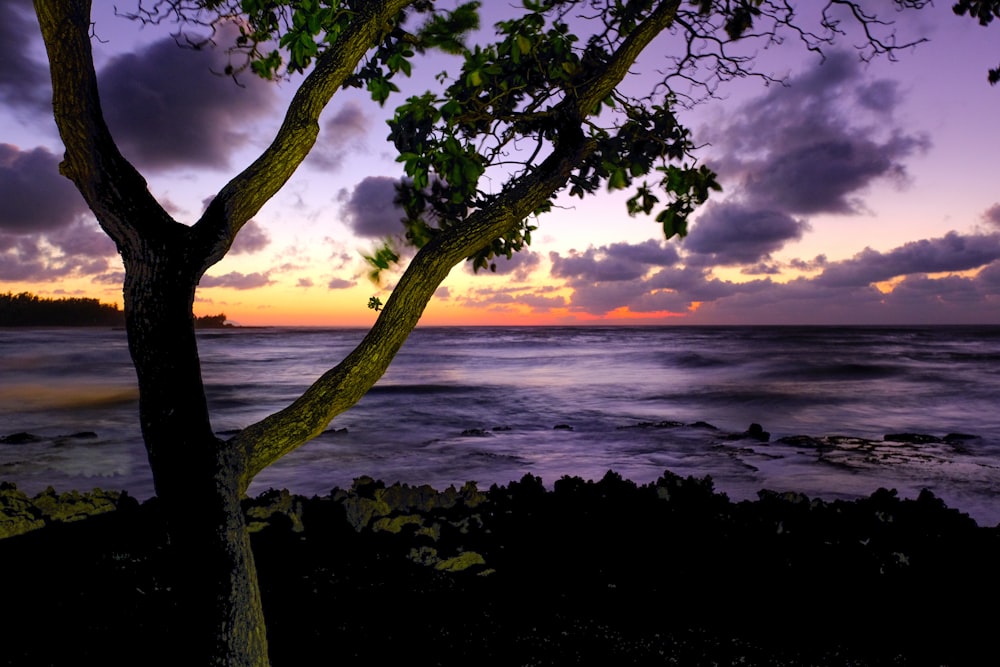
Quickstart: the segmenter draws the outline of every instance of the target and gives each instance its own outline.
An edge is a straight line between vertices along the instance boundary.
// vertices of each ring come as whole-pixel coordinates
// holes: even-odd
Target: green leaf
[[[611,173],[608,182],[608,190],[613,190],[625,188],[628,182],[628,178],[625,170],[619,167],[615,167]]]

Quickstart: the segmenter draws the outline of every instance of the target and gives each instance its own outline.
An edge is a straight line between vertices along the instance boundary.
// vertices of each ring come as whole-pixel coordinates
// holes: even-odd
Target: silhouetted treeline
[[[101,303],[98,299],[70,297],[56,299],[42,298],[27,292],[15,294],[9,293],[4,294],[0,293],[0,327],[33,326],[102,326],[121,327],[125,325],[124,312],[115,304]],[[220,328],[226,326],[226,314],[196,317],[196,328]]]
[[[26,292],[18,294],[0,294],[0,326],[124,326],[124,312],[115,304],[106,304],[91,298],[64,298],[54,299],[42,298]]]
[[[226,314],[219,314],[217,315],[196,316],[195,321],[195,328],[220,328],[233,326],[230,324],[226,324]]]

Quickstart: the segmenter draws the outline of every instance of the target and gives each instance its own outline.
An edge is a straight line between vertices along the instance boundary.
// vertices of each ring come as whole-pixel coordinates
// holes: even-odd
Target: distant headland
[[[9,292],[0,294],[0,327],[63,327],[94,326],[125,327],[125,313],[115,304],[101,303],[98,299],[90,298],[68,297],[55,299],[45,298],[26,292],[15,294]],[[227,324],[225,314],[195,317],[196,328],[227,328],[234,325]]]

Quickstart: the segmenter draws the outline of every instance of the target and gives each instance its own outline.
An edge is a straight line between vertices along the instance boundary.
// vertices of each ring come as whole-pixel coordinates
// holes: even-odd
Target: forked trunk
[[[249,666],[268,665],[265,627],[254,562],[240,501],[245,489],[246,457],[214,435],[210,425],[195,336],[192,307],[198,275],[163,249],[132,261],[126,256],[125,307],[130,350],[137,371],[140,393],[140,420],[158,498],[164,511],[176,570],[173,577],[179,590],[178,641],[171,649],[183,664]]]

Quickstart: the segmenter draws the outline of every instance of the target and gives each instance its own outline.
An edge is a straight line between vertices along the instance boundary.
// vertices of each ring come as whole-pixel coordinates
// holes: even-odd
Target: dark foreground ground
[[[565,478],[548,492],[535,477],[481,492],[471,486],[442,492],[359,479],[351,489],[312,499],[271,492],[247,501],[274,665],[385,664],[434,665],[1000,665],[1000,530],[980,526],[927,493],[906,502],[885,489],[855,502],[820,502],[793,494],[762,493],[758,502],[733,503],[712,491],[711,481],[665,475],[654,484],[638,486],[611,473],[598,483]],[[45,494],[31,500],[8,486],[0,497],[0,510],[48,525],[0,541],[0,665],[170,665],[170,647],[183,641],[183,631],[170,620],[175,600],[155,500],[141,505],[125,497],[111,496],[112,510],[79,521],[64,521],[85,504],[109,506],[106,498]]]

